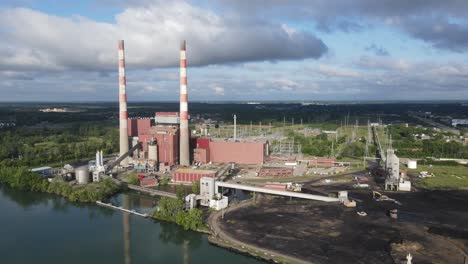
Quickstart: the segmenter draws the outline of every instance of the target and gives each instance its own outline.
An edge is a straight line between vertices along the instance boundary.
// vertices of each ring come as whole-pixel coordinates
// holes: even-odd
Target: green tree
[[[199,180],[193,183],[191,188],[192,192],[192,193],[197,194],[201,193],[200,192],[200,182]]]
[[[183,185],[178,185],[176,188],[176,192],[177,198],[178,200],[182,200],[184,199],[186,194],[185,193],[185,189]]]

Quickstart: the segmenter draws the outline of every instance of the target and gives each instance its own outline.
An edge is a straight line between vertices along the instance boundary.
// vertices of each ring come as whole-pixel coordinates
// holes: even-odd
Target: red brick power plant
[[[124,41],[120,40],[118,43],[118,48],[119,70],[119,113],[120,147],[120,156],[125,155],[129,150],[128,132],[127,130],[128,124],[127,104],[126,87],[125,64],[124,45]],[[119,163],[123,166],[128,166],[128,159],[126,158]]]
[[[154,118],[128,118],[127,109],[124,45],[124,40],[119,40],[119,106],[120,114],[119,118],[120,126],[120,156],[125,155],[129,150],[129,137],[133,137],[132,146],[138,142],[142,144],[142,153],[134,152],[134,158],[140,165],[142,160],[149,164],[154,164],[162,166],[171,166],[175,165],[190,166],[190,134],[188,124],[189,119],[188,108],[187,75],[186,41],[182,41],[180,48],[180,93],[179,112],[156,112]],[[204,139],[198,138],[192,148],[196,146],[194,150],[194,163],[207,163],[211,162],[228,163],[233,162],[241,164],[263,164],[268,152],[268,142],[264,141],[247,142],[234,140]],[[129,159],[125,159],[121,162],[121,166],[128,166]],[[186,174],[180,173],[181,178]],[[148,147],[150,143],[152,147]]]
[[[197,139],[197,146],[194,150],[194,161],[204,164],[209,162],[228,163],[233,162],[241,164],[263,164],[268,153],[268,142],[264,141],[241,142],[237,141],[216,140],[201,138]]]
[[[180,57],[180,144],[179,142],[180,150],[180,165],[186,166],[190,166],[189,143],[188,115],[188,104],[187,81],[187,71],[186,48],[186,44],[185,40],[181,42]]]

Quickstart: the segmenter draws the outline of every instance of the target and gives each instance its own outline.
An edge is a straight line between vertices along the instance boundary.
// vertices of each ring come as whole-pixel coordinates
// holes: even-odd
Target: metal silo
[[[89,170],[87,166],[83,166],[78,168],[75,170],[75,177],[78,184],[85,184],[89,183],[90,173],[89,175]]]
[[[158,158],[157,145],[155,144],[152,144],[148,145],[148,160],[156,161],[157,163]]]

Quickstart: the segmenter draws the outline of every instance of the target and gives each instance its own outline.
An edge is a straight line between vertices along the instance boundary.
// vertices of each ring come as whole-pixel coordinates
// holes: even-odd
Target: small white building
[[[416,169],[417,167],[417,161],[415,160],[408,160],[408,165],[407,163],[408,169]]]
[[[212,208],[216,210],[221,210],[225,208],[227,208],[228,204],[228,198],[227,196],[224,196],[220,197],[216,197],[216,199],[210,199],[209,206],[211,208]],[[220,196],[220,195],[221,194],[217,195]]]
[[[226,208],[228,205],[228,197],[224,196],[218,192],[216,184],[215,179],[211,177],[202,177],[200,181],[200,204],[203,206],[208,206],[216,210],[220,210]]]
[[[399,191],[409,191],[407,192],[411,191],[411,181],[409,181],[401,180],[399,183]]]
[[[102,174],[102,172],[98,171],[94,171],[93,173],[92,171],[93,178],[93,182],[100,182]]]
[[[186,210],[187,209],[192,209],[196,207],[197,203],[197,195],[195,194],[190,194],[185,197]]]

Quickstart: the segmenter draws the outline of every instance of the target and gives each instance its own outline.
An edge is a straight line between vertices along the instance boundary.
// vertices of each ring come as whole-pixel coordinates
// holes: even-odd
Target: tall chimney
[[[187,74],[186,47],[186,43],[184,39],[181,43],[180,58],[180,145],[180,165],[186,166],[190,166],[189,153],[189,141],[188,118],[188,106],[187,83]]]
[[[120,156],[125,155],[129,149],[127,125],[128,120],[127,107],[126,85],[125,68],[124,43],[121,39],[118,43],[119,71],[119,110],[120,114],[119,116],[120,144]],[[124,166],[128,166],[128,159],[123,159],[120,164],[120,165]]]

